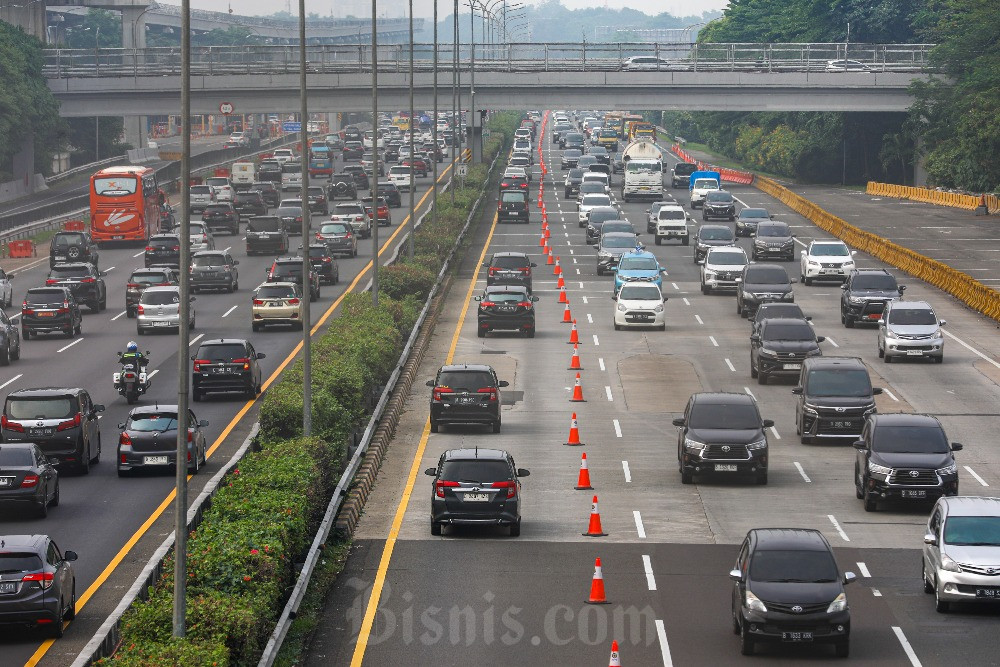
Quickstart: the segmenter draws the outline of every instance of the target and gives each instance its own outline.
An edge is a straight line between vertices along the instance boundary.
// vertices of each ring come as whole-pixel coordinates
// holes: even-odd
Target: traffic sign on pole
[[[234,111],[234,105],[229,102],[222,102],[219,106],[219,112],[225,115],[231,115]]]
[[[456,164],[456,171],[458,176],[462,178],[466,177],[468,172],[468,168],[467,164],[463,163]]]
[[[286,132],[300,132],[302,128],[301,126],[301,122],[295,121],[286,121],[282,123],[283,131]]]

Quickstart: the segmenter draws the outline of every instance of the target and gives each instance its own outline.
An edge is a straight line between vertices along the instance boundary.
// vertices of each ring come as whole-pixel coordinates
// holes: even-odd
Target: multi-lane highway
[[[71,340],[56,335],[38,336],[22,343],[22,358],[0,371],[0,388],[4,393],[30,387],[61,386],[87,388],[95,402],[107,406],[101,418],[102,461],[85,476],[67,474],[61,478],[61,503],[42,521],[11,512],[0,517],[2,534],[48,533],[61,548],[76,550],[81,557],[74,565],[77,579],[78,615],[59,642],[54,645],[42,634],[0,630],[0,665],[20,665],[46,655],[42,664],[68,665],[115,606],[164,536],[172,530],[173,471],[120,479],[116,474],[114,460],[119,431],[115,426],[127,416],[130,407],[112,388],[112,373],[117,370],[116,355],[131,339],[150,352],[151,390],[139,403],[176,403],[178,380],[178,348],[175,334],[136,336],[135,322],[124,313],[125,284],[132,269],[143,265],[142,246],[101,249],[101,269],[107,273],[108,309],[96,314],[84,309],[82,336]],[[267,357],[261,361],[264,378],[271,378],[302,338],[301,332],[275,327],[259,333],[250,332],[251,291],[264,280],[273,257],[247,257],[243,237],[220,235],[216,236],[216,248],[229,250],[239,262],[240,289],[234,293],[198,293],[194,304],[197,326],[191,333],[191,355],[203,339],[223,337],[247,338]],[[191,479],[190,499],[194,499],[206,481],[239,446],[254,422],[257,403],[230,396],[209,397],[191,405],[196,416],[211,422],[206,432],[211,454],[207,468]],[[323,285],[320,300],[310,305],[314,324],[328,318],[346,289],[363,289],[370,277],[372,241],[361,241],[357,258],[339,259],[340,285]],[[14,305],[9,314],[15,317],[26,289],[43,283],[49,269],[47,256],[14,272]],[[407,208],[392,209],[393,226],[380,228],[383,263],[405,237],[403,231]],[[417,200],[424,209],[431,198],[425,196],[432,179],[418,179]],[[301,237],[291,237],[291,250],[298,251]],[[313,224],[315,229],[323,218],[315,214]],[[451,173],[443,168],[442,181]]]
[[[573,665],[606,664],[612,639],[620,644],[622,665],[721,665],[746,661],[731,630],[729,573],[746,530],[756,527],[802,527],[820,529],[834,547],[840,568],[859,576],[847,590],[852,616],[851,662],[875,665],[994,664],[996,611],[972,607],[940,615],[920,584],[920,549],[929,505],[883,504],[877,513],[865,512],[851,482],[856,451],[848,445],[803,445],[795,434],[792,381],[773,379],[765,386],[750,382],[748,324],[735,313],[734,295],[701,295],[691,247],[653,244],[645,229],[645,203],[618,204],[665,268],[667,331],[615,331],[612,325],[611,277],[597,277],[594,250],[585,244],[574,203],[563,198],[558,156],[547,136],[540,140],[549,173],[542,179],[553,253],[561,257],[571,309],[579,325],[584,403],[569,402],[575,371],[568,370],[572,349],[552,270],[539,254],[540,212],[533,205],[530,225],[498,224],[488,216],[460,271],[419,376],[430,380],[439,365],[450,362],[490,363],[505,381],[502,434],[472,426],[429,433],[427,387],[417,381],[356,535],[354,547],[337,590],[330,596],[308,665],[387,665],[480,663]],[[876,399],[880,412],[925,412],[939,416],[951,440],[966,445],[957,455],[962,494],[989,495],[1000,482],[1000,457],[992,441],[1000,395],[1000,335],[994,326],[936,289],[901,275],[908,299],[928,300],[947,321],[945,363],[881,363],[873,328],[846,329],[839,321],[838,284],[794,285],[796,299],[823,337],[823,355],[860,357],[868,366],[874,383],[887,391]],[[676,464],[677,430],[672,424],[693,391],[750,392],[776,426],[768,432],[771,460],[768,486],[713,479],[682,486]],[[447,449],[478,446],[507,449],[531,475],[523,480],[521,537],[508,538],[506,529],[453,529],[432,538],[429,525],[431,479],[421,474]],[[536,260],[537,334],[533,339],[499,333],[477,339],[474,295],[485,286],[481,262],[496,251],[530,252]],[[826,234],[775,200],[748,186],[727,186],[744,206],[764,207],[794,229],[798,249]],[[768,659],[788,664],[833,656],[828,647],[780,646],[766,650]],[[609,606],[585,605],[597,557],[601,559]],[[605,537],[584,537],[594,493],[598,494]],[[581,450],[587,453],[594,491],[576,491]],[[565,447],[572,413],[577,412],[583,448]],[[869,257],[857,255],[859,267],[881,267]],[[674,191],[685,206],[687,192]]]

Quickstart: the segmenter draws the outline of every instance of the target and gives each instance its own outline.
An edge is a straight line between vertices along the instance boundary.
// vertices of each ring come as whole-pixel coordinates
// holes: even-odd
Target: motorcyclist
[[[130,340],[126,347],[126,352],[119,355],[123,365],[134,361],[140,373],[145,372],[145,369],[148,364],[148,359],[143,353],[139,352],[137,343]]]

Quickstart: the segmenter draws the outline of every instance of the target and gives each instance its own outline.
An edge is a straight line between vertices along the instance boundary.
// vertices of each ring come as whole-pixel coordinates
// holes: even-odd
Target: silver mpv
[[[169,330],[178,331],[180,324],[179,308],[180,298],[180,289],[176,286],[156,286],[147,288],[141,295],[137,309],[137,334],[141,335],[154,330]],[[188,312],[188,329],[195,329],[196,314],[193,305]],[[192,302],[197,299],[194,297],[189,297]]]
[[[930,515],[924,540],[922,560],[922,575],[924,592],[935,595],[936,610],[941,613],[949,612],[952,602],[1000,602],[1000,497],[945,496],[938,499]]]
[[[946,324],[946,320],[939,320],[931,306],[924,301],[888,301],[885,306],[884,312],[878,322],[877,353],[886,363],[901,357],[929,358],[938,364],[943,361],[944,338],[941,328]]]

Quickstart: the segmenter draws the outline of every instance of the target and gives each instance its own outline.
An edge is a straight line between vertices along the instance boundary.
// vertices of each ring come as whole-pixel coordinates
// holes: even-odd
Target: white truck
[[[234,162],[230,171],[230,176],[233,189],[238,190],[248,190],[255,180],[256,166],[253,162]]]
[[[626,203],[632,199],[644,198],[661,199],[663,191],[662,162],[662,154],[660,150],[654,143],[644,140],[638,140],[629,144],[623,151],[624,175],[622,190],[622,198]]]
[[[690,206],[693,210],[703,205],[706,197],[709,191],[716,191],[721,189],[721,177],[719,172],[715,171],[695,171],[690,175],[689,180]]]
[[[678,240],[685,246],[689,245],[688,217],[686,212],[682,206],[671,204],[662,206],[657,213],[655,235],[655,244],[660,245],[669,240],[674,239]]]

